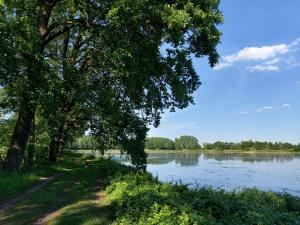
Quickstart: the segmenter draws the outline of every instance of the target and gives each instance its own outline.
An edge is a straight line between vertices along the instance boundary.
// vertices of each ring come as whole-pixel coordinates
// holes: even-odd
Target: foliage
[[[132,173],[127,175],[118,177],[113,180],[107,189],[109,196],[117,211],[117,218],[115,224],[198,224],[225,225],[229,224],[234,225],[271,225],[298,224],[300,221],[300,199],[286,194],[278,194],[271,192],[265,192],[254,189],[246,189],[240,192],[226,192],[222,190],[216,190],[209,188],[202,188],[193,190],[189,190],[185,185],[179,185],[163,184],[159,182],[149,174]]]
[[[175,145],[174,141],[167,138],[159,137],[151,137],[146,139],[146,149],[152,149],[169,150],[175,150]]]
[[[255,141],[249,140],[251,141],[243,141],[239,143],[227,142],[223,142],[219,141],[214,143],[205,143],[203,146],[204,149],[211,150],[262,150],[270,150],[274,151],[279,150],[284,150],[288,151],[292,150],[299,151],[299,148],[300,144],[297,144],[299,145],[283,142],[277,142],[271,143],[273,142],[267,142]]]
[[[55,160],[61,146],[62,150],[66,139],[90,129],[92,134],[96,136],[104,151],[106,142],[120,145],[130,156],[134,164],[145,164],[146,153],[144,151],[146,133],[150,125],[158,126],[161,113],[166,109],[173,111],[184,108],[193,103],[193,93],[201,83],[192,63],[192,57],[208,57],[210,66],[214,66],[218,61],[219,56],[216,47],[220,40],[221,33],[217,26],[224,21],[219,6],[219,0],[205,1],[199,0],[177,1],[118,0],[112,1],[104,1],[100,4],[96,1],[55,0],[39,1],[31,0],[25,1],[15,0],[3,2],[4,7],[0,6],[1,11],[0,18],[0,69],[1,75],[0,84],[10,90],[10,103],[14,103],[18,118],[12,136],[12,141],[8,152],[6,162],[6,169],[19,170],[22,162],[26,144],[28,140],[36,113],[43,117],[49,138],[49,158]]]
[[[178,150],[184,149],[188,149],[192,150],[199,149],[201,148],[196,137],[185,135],[175,139],[175,149]]]
[[[3,165],[7,150],[5,147],[0,147],[0,167],[2,167],[2,165]]]
[[[94,150],[99,149],[97,140],[94,137],[85,135],[83,136],[78,138],[74,138],[68,142],[66,147],[69,149],[76,150],[81,150],[79,149],[88,150]]]

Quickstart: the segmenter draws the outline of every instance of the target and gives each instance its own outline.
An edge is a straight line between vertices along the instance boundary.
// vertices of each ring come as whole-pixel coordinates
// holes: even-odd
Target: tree
[[[184,149],[188,149],[193,150],[200,149],[201,147],[198,142],[197,138],[196,138],[192,136],[185,135],[175,139],[175,149],[179,149],[177,150]]]
[[[17,62],[16,71],[12,77],[5,77],[3,84],[9,85],[17,80],[21,81],[21,92],[18,96],[18,117],[12,137],[12,141],[6,159],[6,167],[11,170],[20,168],[31,127],[45,84],[54,82],[50,74],[59,68],[64,68],[64,60],[49,60],[52,50],[62,45],[68,35],[80,36],[81,41],[75,61],[69,63],[72,73],[82,66],[85,68],[84,75],[84,88],[90,87],[91,95],[78,103],[80,113],[83,109],[83,118],[71,117],[81,125],[96,121],[104,124],[108,118],[98,119],[102,114],[92,101],[99,103],[115,98],[114,102],[122,102],[121,107],[111,108],[123,116],[129,115],[132,121],[128,121],[127,125],[132,126],[132,130],[122,126],[113,126],[118,133],[118,141],[123,143],[124,148],[129,149],[129,142],[137,141],[135,145],[139,150],[129,152],[145,157],[145,153],[136,153],[143,148],[147,126],[151,123],[158,126],[162,110],[168,108],[173,111],[177,108],[184,108],[193,102],[192,94],[200,85],[199,77],[194,70],[191,59],[192,54],[197,57],[208,56],[210,65],[214,66],[218,60],[218,55],[216,49],[220,36],[217,26],[223,19],[218,7],[219,1],[215,0],[209,1],[196,0],[182,1],[151,1],[141,0],[135,1],[127,0],[105,1],[101,2],[95,1],[46,0],[38,1],[14,1],[5,1],[4,13],[9,19],[8,27],[15,27],[14,31],[8,39],[15,43],[13,51],[13,62]],[[109,99],[103,99],[94,88],[99,88],[105,93],[117,90],[117,95],[107,96]],[[68,122],[64,122],[63,129],[55,128],[54,133],[64,134],[68,132]],[[65,121],[69,113],[63,110],[59,112],[59,118]],[[98,112],[97,116],[87,113],[85,109],[95,108],[94,112]],[[122,108],[125,103],[131,106],[130,110]],[[67,84],[71,85],[72,80],[63,79]],[[57,134],[53,134],[53,140],[57,139]],[[61,90],[68,90],[65,85]],[[70,42],[69,47],[76,42]],[[162,52],[162,46],[167,47]],[[77,75],[75,80],[80,80]],[[17,24],[25,24],[21,27]],[[58,67],[53,67],[57,63]]]
[[[151,137],[146,139],[146,149],[152,149],[169,150],[175,150],[175,145],[174,141],[171,140],[167,138],[159,137]]]

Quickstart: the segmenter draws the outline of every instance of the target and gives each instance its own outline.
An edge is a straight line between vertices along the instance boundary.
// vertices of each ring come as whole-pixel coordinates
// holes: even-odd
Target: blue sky
[[[206,59],[194,59],[194,65],[203,83],[194,94],[196,104],[174,113],[165,113],[158,128],[151,128],[148,136],[164,136],[172,139],[184,134],[196,136],[200,142],[227,141],[256,140],[279,141],[286,141],[294,143],[300,143],[300,22],[299,18],[300,0],[279,1],[269,0],[253,0],[249,1],[233,0],[223,0],[220,7],[224,14],[225,22],[220,28],[223,33],[221,43],[218,47],[219,52],[222,57],[218,66],[212,69],[208,65]]]

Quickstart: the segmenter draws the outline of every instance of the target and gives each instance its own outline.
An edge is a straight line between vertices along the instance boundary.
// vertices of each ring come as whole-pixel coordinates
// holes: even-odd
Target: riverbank
[[[215,153],[213,154],[222,153],[238,153],[253,154],[257,154],[261,153],[266,154],[266,153],[275,154],[299,154],[300,156],[300,152],[299,151],[295,151],[289,150],[290,151],[284,150],[208,150],[204,149],[190,150],[154,150],[146,149],[145,151],[150,154],[155,153],[191,153],[189,154],[198,153],[196,154],[203,153]],[[120,150],[109,150],[105,153],[108,154],[112,154],[110,155],[119,154],[120,152]],[[93,150],[78,150],[82,153],[86,151],[92,152]],[[97,150],[95,150],[93,151],[97,152]]]
[[[180,150],[158,150],[160,149],[155,150],[149,149],[145,149],[146,154],[147,153],[199,153],[203,152],[208,153],[247,153],[251,154],[256,153],[269,153],[288,154],[300,154],[300,152],[298,151],[288,150],[290,151],[284,150],[209,150],[205,149],[187,150],[186,149]],[[82,153],[91,153],[100,154],[100,150],[91,150],[87,149],[77,150],[68,149],[67,151]],[[116,154],[120,154],[121,151],[117,149],[111,149],[106,151],[105,150],[105,154],[109,154],[113,155]]]
[[[273,192],[265,192],[254,189],[246,189],[239,192],[226,192],[222,190],[216,190],[209,188],[188,189],[186,185],[173,185],[160,182],[148,173],[142,173],[130,167],[122,165],[112,160],[82,155],[68,154],[54,166],[61,174],[43,188],[26,196],[14,205],[0,214],[0,224],[49,224],[53,225],[66,224],[164,224],[215,224],[222,225],[229,224],[234,225],[243,224],[247,225],[258,224],[266,225],[273,224],[300,224],[300,199],[287,194],[277,194]],[[24,189],[15,192],[15,196],[22,195]],[[85,161],[89,159],[89,165],[85,166]],[[14,180],[13,173],[10,180]],[[1,189],[6,189],[2,184]],[[35,185],[34,181],[31,185]]]

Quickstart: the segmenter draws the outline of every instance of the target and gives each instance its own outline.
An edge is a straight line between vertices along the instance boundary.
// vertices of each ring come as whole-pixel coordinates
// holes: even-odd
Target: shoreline
[[[178,154],[182,153],[197,154],[201,153],[220,154],[225,154],[223,153],[230,154],[235,154],[233,153],[242,154],[272,154],[289,155],[291,154],[300,155],[300,151],[295,151],[275,150],[207,150],[203,149],[197,150],[155,150],[145,149],[146,153],[163,153],[167,154],[170,153]],[[108,150],[103,154],[120,154],[120,150],[114,149],[110,149],[112,150]],[[77,152],[84,153],[84,151],[93,152],[100,152],[100,150],[83,150],[85,149],[77,150],[73,150],[69,149],[66,151],[72,151]]]

